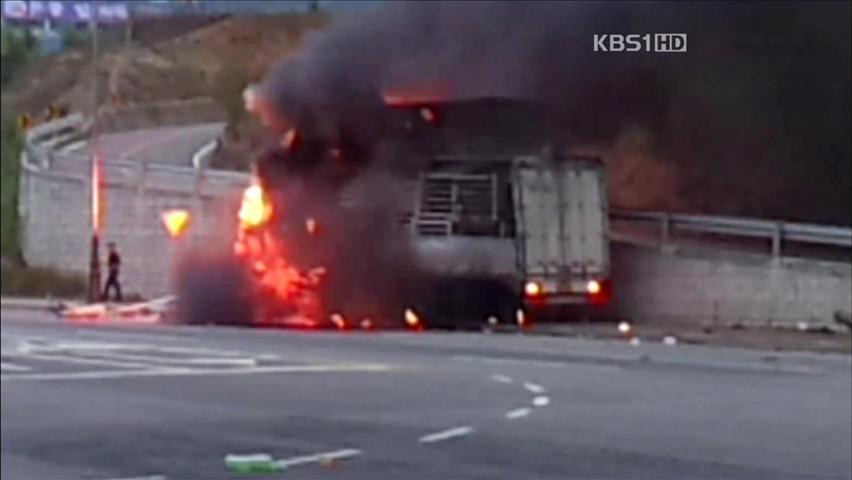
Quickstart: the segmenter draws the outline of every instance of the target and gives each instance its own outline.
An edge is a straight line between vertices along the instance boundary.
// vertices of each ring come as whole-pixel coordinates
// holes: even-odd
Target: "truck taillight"
[[[524,287],[524,290],[527,296],[534,297],[539,295],[542,291],[541,285],[534,281],[527,281]]]
[[[602,290],[602,288],[601,283],[595,280],[591,280],[587,282],[586,288],[588,293],[594,295],[599,294]]]

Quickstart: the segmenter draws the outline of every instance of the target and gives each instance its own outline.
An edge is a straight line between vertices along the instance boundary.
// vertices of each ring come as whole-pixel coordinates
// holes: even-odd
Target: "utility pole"
[[[97,302],[100,298],[100,289],[101,283],[99,251],[100,235],[100,167],[98,155],[99,150],[98,143],[98,34],[97,10],[98,5],[96,0],[89,1],[92,41],[92,101],[90,149],[90,181],[91,237],[89,275],[89,302]]]

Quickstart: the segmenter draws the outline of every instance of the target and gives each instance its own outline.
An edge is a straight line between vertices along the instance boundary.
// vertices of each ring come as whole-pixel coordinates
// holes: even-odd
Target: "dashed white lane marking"
[[[527,416],[530,412],[530,408],[517,408],[519,409],[512,410],[506,413],[505,416],[508,419],[515,419]]]
[[[546,396],[536,396],[533,400],[533,405],[539,407],[548,405],[550,402],[550,398]]]
[[[539,394],[544,393],[545,389],[541,386],[537,384],[524,382],[526,383],[523,384],[525,389],[531,393],[535,394]]]
[[[354,457],[362,454],[362,451],[357,449],[344,449],[335,451],[326,452],[310,455],[299,456],[286,459],[275,460],[276,465],[281,468],[287,468],[298,465],[309,463],[335,460]]]
[[[454,438],[468,435],[474,431],[473,427],[467,426],[463,426],[461,427],[457,427],[446,430],[425,435],[419,438],[419,443],[433,443],[448,440]]]
[[[513,383],[513,381],[510,377],[503,375],[496,374],[492,376],[493,380],[499,383],[509,384]]]
[[[299,373],[376,372],[391,370],[391,366],[380,364],[330,364],[328,365],[299,365],[234,368],[228,369],[217,369],[163,368],[140,370],[122,370],[52,373],[23,373],[0,378],[1,382],[20,381],[102,380],[141,377],[201,376],[246,375],[250,374]]]
[[[29,371],[32,369],[29,367],[8,362],[0,362],[0,370],[6,372],[24,372]]]

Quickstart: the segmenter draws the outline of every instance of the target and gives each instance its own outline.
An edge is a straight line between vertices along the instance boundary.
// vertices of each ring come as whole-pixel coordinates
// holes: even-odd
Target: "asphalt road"
[[[849,356],[775,353],[692,346],[670,346],[500,334],[454,333],[304,332],[154,325],[69,325],[34,312],[6,310],[2,318],[2,478],[88,478],[210,479],[241,477],[227,470],[223,458],[229,454],[264,453],[282,461],[287,470],[271,478],[555,478],[736,478],[851,478],[852,470],[852,364]]]

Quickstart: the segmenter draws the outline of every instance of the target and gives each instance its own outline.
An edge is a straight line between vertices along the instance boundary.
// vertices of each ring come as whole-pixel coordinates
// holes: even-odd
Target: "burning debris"
[[[182,236],[188,229],[190,222],[190,215],[187,210],[179,209],[172,209],[162,213],[162,219],[164,226],[171,237],[178,238]]]

